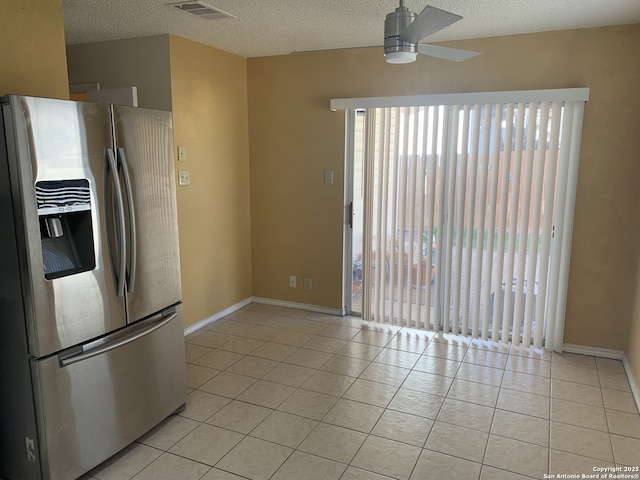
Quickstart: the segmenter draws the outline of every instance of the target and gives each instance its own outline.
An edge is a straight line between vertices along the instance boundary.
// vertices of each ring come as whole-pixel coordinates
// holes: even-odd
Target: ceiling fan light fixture
[[[459,15],[439,9],[435,7],[427,6],[417,15],[405,6],[405,0],[399,0],[399,6],[392,12],[386,15],[384,26],[384,46],[385,62],[392,64],[403,64],[415,62],[418,53],[438,58],[459,62],[472,58],[480,53],[463,50],[419,43],[426,37],[464,18]]]
[[[415,52],[407,51],[394,51],[385,54],[385,62],[392,64],[405,64],[415,62],[417,54]]]

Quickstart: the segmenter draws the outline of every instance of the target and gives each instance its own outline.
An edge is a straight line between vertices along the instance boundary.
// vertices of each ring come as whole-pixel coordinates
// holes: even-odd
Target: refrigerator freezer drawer
[[[182,306],[177,304],[175,315],[140,322],[130,327],[131,333],[129,339],[123,334],[127,329],[83,351],[79,351],[77,356],[62,358],[55,356],[31,363],[36,389],[36,404],[39,411],[39,452],[45,478],[52,480],[70,480],[76,478],[102,462],[144,434],[185,403],[186,389]]]

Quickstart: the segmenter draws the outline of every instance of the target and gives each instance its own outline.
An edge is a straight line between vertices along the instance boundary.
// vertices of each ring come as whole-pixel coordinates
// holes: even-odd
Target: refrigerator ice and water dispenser
[[[45,278],[49,280],[95,269],[95,260],[91,210],[90,188],[88,180],[84,179],[75,180],[43,181],[36,182],[36,198],[39,218],[44,271]]]

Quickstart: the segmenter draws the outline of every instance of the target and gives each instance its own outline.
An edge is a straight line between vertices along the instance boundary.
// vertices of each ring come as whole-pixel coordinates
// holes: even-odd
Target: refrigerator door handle
[[[127,163],[123,148],[118,148],[117,153],[120,164],[122,168],[128,213],[129,233],[129,265],[127,287],[127,292],[132,293],[135,285],[136,275],[137,254],[136,229],[136,225],[133,201],[133,191]]]
[[[124,239],[125,231],[124,209],[121,188],[117,178],[118,174],[116,158],[112,149],[107,147],[105,161],[105,186],[104,190],[105,202],[105,208],[109,207],[108,194],[108,178],[111,177],[113,188],[115,194],[114,201],[110,204],[114,206],[115,210],[108,213],[105,222],[107,229],[109,251],[116,282],[116,295],[120,297],[124,296],[125,286],[126,256],[126,247]],[[116,245],[115,252],[118,256],[119,264],[117,269],[115,266],[115,257],[112,245],[111,219],[109,214],[113,215],[115,226],[115,235]]]
[[[100,340],[84,346],[81,352],[65,358],[60,358],[59,363],[60,367],[62,368],[105,353],[133,342],[154,332],[173,320],[177,317],[177,312],[173,311],[174,312],[165,317],[160,313],[146,321],[151,323],[143,329],[136,332],[123,338],[117,338],[112,341],[106,341]]]

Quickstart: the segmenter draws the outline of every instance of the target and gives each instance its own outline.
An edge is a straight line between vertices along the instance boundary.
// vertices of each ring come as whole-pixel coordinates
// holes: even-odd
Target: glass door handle
[[[348,208],[348,222],[349,228],[353,229],[353,214],[354,216],[353,207],[353,202],[350,202]]]

